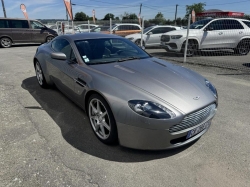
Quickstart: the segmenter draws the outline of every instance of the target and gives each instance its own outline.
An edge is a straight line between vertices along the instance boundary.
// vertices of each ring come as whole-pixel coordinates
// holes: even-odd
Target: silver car
[[[160,46],[161,42],[161,36],[164,32],[165,33],[176,30],[180,30],[181,28],[181,27],[166,25],[162,25],[158,26],[152,26],[147,28],[143,30],[143,43],[142,43],[144,47],[155,46]],[[126,38],[130,40],[138,45],[141,45],[141,33],[137,33],[135,34],[131,34],[126,36]]]
[[[86,111],[93,131],[99,140],[107,144],[111,144],[118,141],[123,146],[137,149],[156,150],[179,147],[189,143],[197,139],[207,131],[216,112],[218,103],[218,98],[216,89],[209,81],[200,75],[186,68],[172,64],[163,60],[152,57],[132,42],[120,36],[95,33],[83,33],[79,34],[59,36],[48,43],[39,46],[34,57],[34,64],[37,80],[41,87],[47,87],[53,84],[73,101]]]

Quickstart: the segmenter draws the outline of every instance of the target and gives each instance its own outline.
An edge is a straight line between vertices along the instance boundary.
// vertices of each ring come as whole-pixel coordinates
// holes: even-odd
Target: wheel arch
[[[5,37],[9,38],[12,42],[13,44],[13,40],[10,36],[6,35],[1,35],[0,38],[1,39]]]

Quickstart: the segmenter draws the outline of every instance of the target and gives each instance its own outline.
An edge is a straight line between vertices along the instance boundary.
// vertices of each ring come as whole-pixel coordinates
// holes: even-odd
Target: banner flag
[[[196,15],[194,9],[192,11],[192,15],[191,13],[192,17],[192,22],[193,24],[196,20]]]
[[[71,3],[71,0],[63,0],[67,11],[69,16],[72,21],[73,19],[73,15]]]
[[[95,25],[95,10],[94,8],[92,12],[93,16],[93,21]]]
[[[22,11],[26,19],[28,20],[28,16],[27,12],[26,7],[23,3],[22,5],[21,3],[20,8]]]

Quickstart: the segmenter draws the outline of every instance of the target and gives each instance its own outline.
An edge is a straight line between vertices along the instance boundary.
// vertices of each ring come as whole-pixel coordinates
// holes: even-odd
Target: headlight
[[[205,85],[212,91],[213,95],[217,98],[217,91],[215,87],[207,80],[205,78]]]
[[[131,37],[129,38],[126,39],[132,40],[135,38]]]
[[[178,39],[182,37],[182,35],[173,35],[172,34],[171,39]]]
[[[176,114],[167,108],[157,103],[152,102],[148,101],[136,100],[132,100],[128,101],[128,104],[131,109],[138,114],[143,116],[145,117],[157,119],[172,119],[176,117]]]

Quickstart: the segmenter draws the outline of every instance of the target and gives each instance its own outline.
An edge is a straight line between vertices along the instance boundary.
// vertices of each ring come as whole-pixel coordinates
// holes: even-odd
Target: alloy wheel
[[[43,76],[41,68],[38,62],[36,64],[36,69],[35,67],[36,72],[36,76],[39,84],[42,86],[43,84]]]
[[[1,41],[1,46],[5,48],[11,47],[12,43],[12,41],[8,38],[2,38]]]
[[[111,127],[110,118],[107,110],[103,103],[98,99],[97,98],[93,98],[90,102],[88,112],[89,110],[89,116],[92,128],[96,134],[100,139],[105,140],[109,138],[111,130]]]

